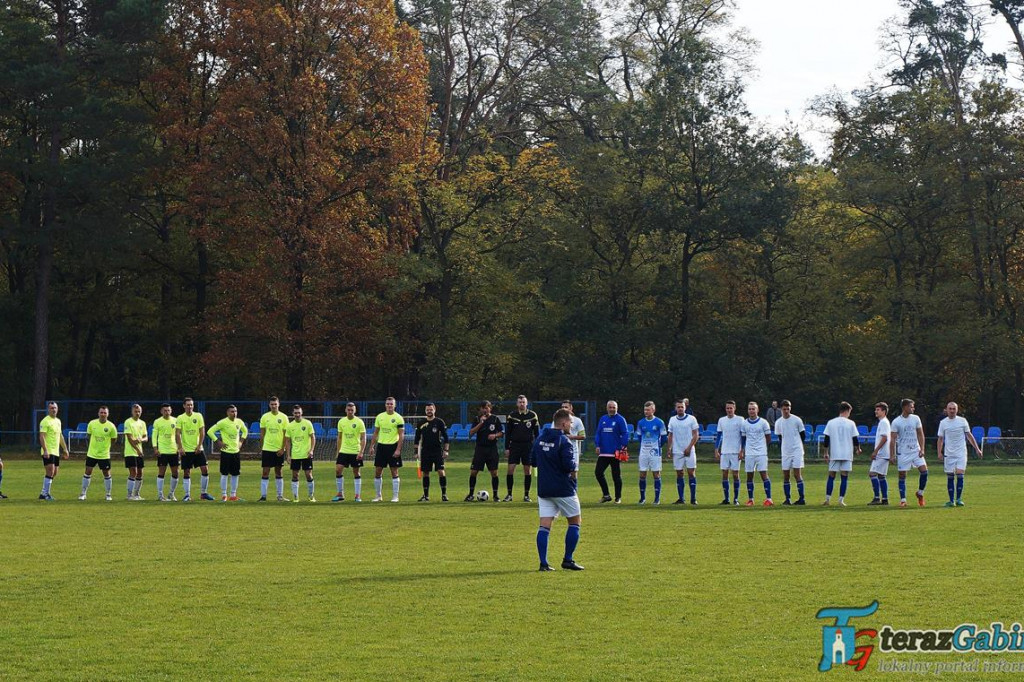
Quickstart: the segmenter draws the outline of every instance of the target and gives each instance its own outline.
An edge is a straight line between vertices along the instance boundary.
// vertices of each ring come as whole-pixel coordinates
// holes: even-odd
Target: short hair
[[[488,400],[484,400],[479,403],[479,407],[482,408],[487,407],[491,407],[492,403]]]
[[[297,409],[300,410],[302,410],[302,406],[297,404],[295,404],[292,409],[293,411]]]
[[[351,406],[351,407],[355,408],[356,407],[355,403],[350,401],[345,404],[346,408]]]
[[[437,407],[433,401],[429,401],[424,404],[424,407],[431,406]]]
[[[519,400],[519,399],[528,400],[528,399],[525,395],[519,394],[516,399]]]
[[[188,402],[194,402],[193,398],[191,397],[185,397],[183,400],[183,405]]]
[[[52,405],[55,406],[59,406],[57,402],[52,400],[50,401],[48,401],[47,406],[48,407]]]
[[[792,407],[791,402],[787,399],[783,399],[780,404],[780,407]]]
[[[160,409],[162,409],[166,408],[170,409],[171,407],[172,406],[168,403],[162,403]]]
[[[752,401],[748,401],[747,406],[754,405],[758,407],[759,407],[759,405],[756,401],[750,400]]]
[[[560,404],[567,404],[572,405],[572,401],[569,399],[564,399],[560,401]]]
[[[901,400],[901,409],[909,405],[915,405],[915,401],[909,398],[905,398]]]
[[[852,405],[844,400],[839,403],[839,411],[842,412],[852,411]]]
[[[686,399],[684,398],[678,398],[675,400],[675,404],[677,405],[681,404],[685,405],[686,403]]]
[[[268,402],[280,402],[279,398],[275,395],[271,395],[268,399]]]
[[[646,401],[644,404],[644,408],[651,407],[655,407],[655,403],[652,401]]]
[[[385,403],[389,401],[396,402],[397,402],[395,398],[391,396],[389,396],[385,399]]]
[[[880,408],[884,411],[882,412],[888,413],[889,407],[887,403],[883,402],[877,402],[874,407],[876,408]]]
[[[98,410],[103,410],[105,409],[109,411],[109,407],[108,406],[104,404],[99,406]]]
[[[562,422],[571,418],[571,415],[569,411],[563,408],[559,408],[561,409],[556,410],[553,416],[553,423],[557,423]]]
[[[237,409],[236,405],[232,404],[229,404],[226,409],[226,411],[229,410],[234,409],[238,410]]]
[[[141,405],[138,403],[134,403],[130,406],[133,410],[135,407],[139,407],[141,410]]]
[[[736,403],[735,400],[730,399],[724,402],[725,406],[731,405],[735,407]]]

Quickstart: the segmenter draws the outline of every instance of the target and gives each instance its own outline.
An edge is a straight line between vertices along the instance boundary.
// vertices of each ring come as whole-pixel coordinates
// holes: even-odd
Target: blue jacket
[[[533,445],[531,452],[531,465],[537,468],[538,481],[537,496],[546,498],[561,497],[571,497],[576,495],[576,484],[569,474],[575,470],[574,448],[572,443],[561,430],[554,428],[545,428]]]
[[[612,417],[605,414],[599,421],[595,436],[595,445],[597,453],[610,454],[627,446],[629,439],[628,427],[625,418],[618,414]]]

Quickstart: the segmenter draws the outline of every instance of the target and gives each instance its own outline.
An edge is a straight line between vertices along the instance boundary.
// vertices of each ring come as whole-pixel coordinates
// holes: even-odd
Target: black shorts
[[[170,466],[174,468],[179,466],[179,456],[176,452],[175,454],[159,454],[157,462],[158,466]]]
[[[285,462],[285,458],[284,454],[278,455],[277,451],[271,451],[263,450],[261,453],[262,468],[272,468],[283,467]]]
[[[95,459],[88,456],[86,457],[85,466],[88,468],[98,467],[102,471],[109,471],[111,467],[111,459]]]
[[[41,456],[42,462],[45,467],[51,465],[56,467],[60,467],[60,457],[57,455],[52,455],[48,456]]]
[[[532,443],[511,443],[509,448],[508,463],[513,464],[531,465],[531,458]]]
[[[362,467],[364,462],[361,456],[357,454],[347,453],[339,453],[336,460],[336,465],[355,468]]]
[[[421,452],[420,467],[421,471],[429,473],[434,470],[439,471],[444,471],[445,467],[445,463],[442,451],[435,452]]]
[[[126,456],[124,459],[125,468],[136,468],[140,469],[144,468],[144,458],[137,456]]]
[[[222,453],[220,455],[220,475],[227,475],[236,476],[240,475],[241,461],[240,453]]]
[[[290,467],[293,472],[296,472],[301,470],[310,471],[313,469],[313,461],[311,457],[305,457],[307,458],[293,459],[291,461]]]
[[[499,454],[497,446],[481,446],[477,445],[474,450],[474,454],[471,465],[471,469],[477,471],[487,470],[490,471],[497,471],[499,463]]]
[[[204,451],[184,454],[181,459],[181,465],[184,470],[188,470],[201,467],[208,466],[207,457]]]
[[[397,449],[397,443],[393,444],[382,444],[378,443],[376,447],[374,466],[381,468],[401,468],[403,464],[400,456],[396,458],[394,455]]]

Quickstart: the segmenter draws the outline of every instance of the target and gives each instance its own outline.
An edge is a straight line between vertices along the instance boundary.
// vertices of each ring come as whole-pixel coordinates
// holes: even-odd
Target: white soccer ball
[[[477,494],[478,501],[484,502],[488,501],[490,497],[488,492],[485,490],[480,490]]]

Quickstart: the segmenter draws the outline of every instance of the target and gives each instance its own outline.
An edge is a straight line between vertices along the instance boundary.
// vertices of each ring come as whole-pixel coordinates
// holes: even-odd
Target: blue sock
[[[833,494],[835,478],[830,476],[827,480],[826,487],[826,496],[829,497]]]
[[[928,478],[928,472],[927,471],[920,473],[919,480],[919,491],[923,492],[926,486]]]
[[[3,473],[2,469],[1,471],[0,469],[0,487],[2,487]]]
[[[888,498],[888,487],[887,478],[884,476],[880,476],[878,477],[881,494],[882,499],[887,500]]]
[[[729,501],[729,481],[726,479],[722,481],[724,500]]]
[[[660,477],[654,480],[655,502],[660,501],[662,486],[662,482]]]
[[[570,524],[567,529],[565,540],[565,550],[564,561],[572,561],[573,559],[574,552],[578,544],[580,536],[580,526]]]
[[[539,527],[536,540],[539,558],[542,565],[547,565],[547,552],[550,529],[541,526]]]
[[[695,476],[689,478],[689,485],[691,497],[691,503],[696,503],[696,498],[697,480]]]
[[[640,499],[645,499],[646,494],[646,490],[647,484],[646,479],[640,479],[639,482]]]
[[[797,480],[797,488],[800,501],[804,499],[804,483],[803,479]]]
[[[906,499],[906,482],[905,478],[900,478],[898,482],[898,487],[901,501]]]
[[[676,481],[677,487],[678,499],[682,500],[685,496],[685,486],[684,479],[677,477]]]
[[[748,499],[752,500],[754,496],[754,485],[753,481],[748,481],[746,486],[747,488]]]
[[[738,501],[739,492],[740,488],[740,483],[738,478],[733,480],[733,497],[734,501]]]
[[[840,492],[839,494],[840,498],[844,498],[846,494],[848,485],[848,476],[842,474],[840,484]]]
[[[874,496],[875,500],[880,498],[880,489],[881,485],[879,480],[877,476],[870,478]]]
[[[955,496],[955,479],[953,473],[949,473],[947,476],[947,490],[950,504],[955,501],[954,494]]]
[[[763,486],[765,491],[766,499],[771,499],[772,495],[771,494],[771,482],[769,478],[763,479]]]
[[[786,502],[791,500],[791,484],[787,479],[783,485],[784,493]]]
[[[959,500],[962,498],[962,494],[964,485],[964,474],[956,474],[956,499]]]

